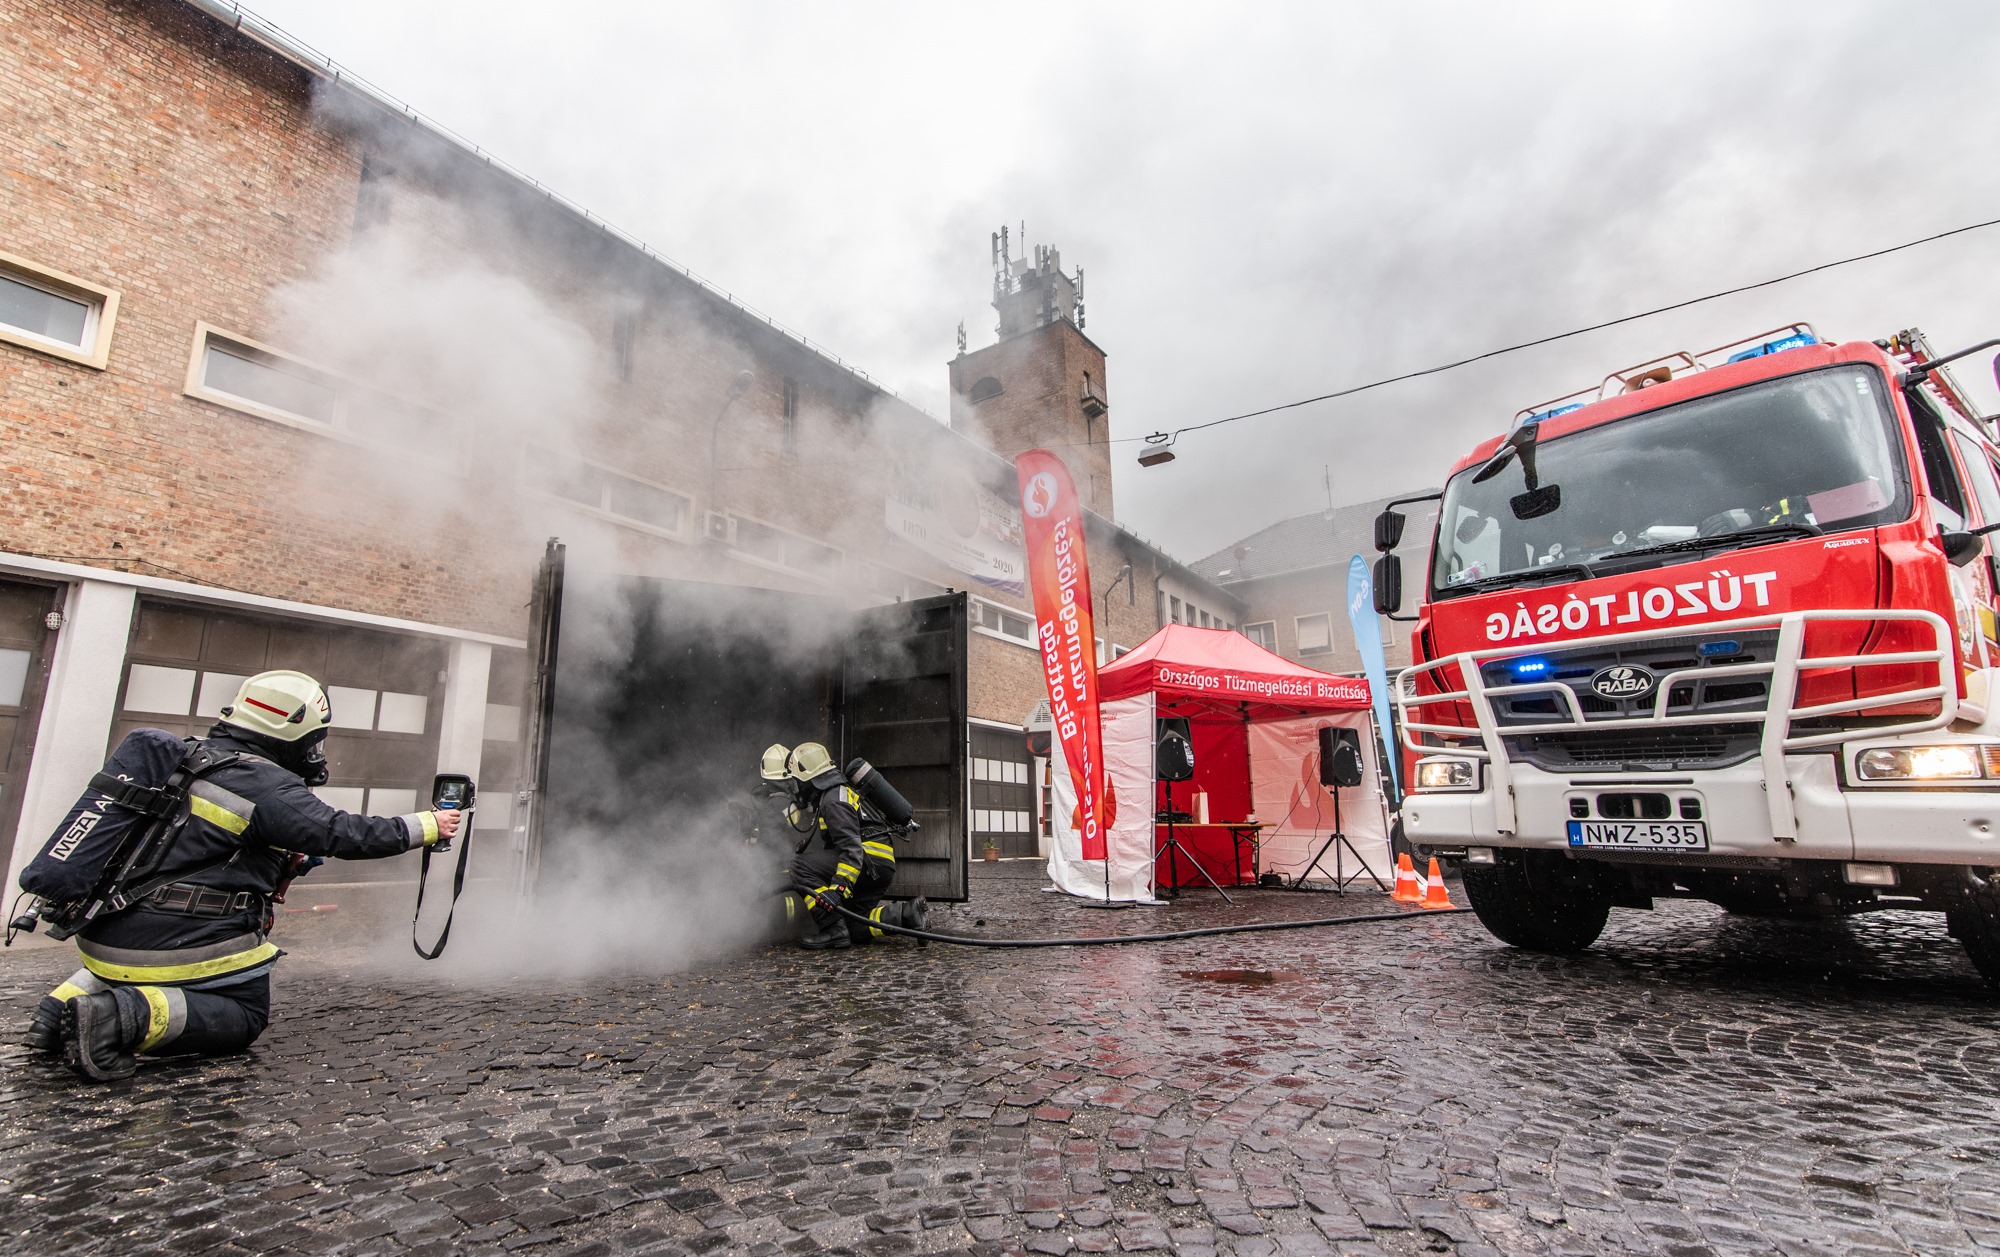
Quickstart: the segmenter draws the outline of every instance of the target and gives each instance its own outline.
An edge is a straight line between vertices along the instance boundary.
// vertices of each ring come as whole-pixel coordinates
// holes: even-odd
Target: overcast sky
[[[259,0],[248,6],[362,76],[942,415],[955,327],[964,320],[974,349],[993,340],[988,235],[1004,221],[1087,271],[1088,334],[1108,351],[1113,436],[1122,440],[1308,396],[2000,216],[1992,67],[2000,62],[2000,6],[1961,4],[1080,4],[507,3],[502,0]],[[1351,502],[1425,484],[1521,408],[1673,349],[1697,350],[1800,318],[1843,340],[1920,325],[1943,350],[2000,334],[2000,227],[1385,390],[1183,437],[1175,463],[1141,470],[1136,441],[1116,449],[1118,516],[1187,559],[1327,501]],[[2000,406],[1983,365],[1963,371],[1982,405]]]

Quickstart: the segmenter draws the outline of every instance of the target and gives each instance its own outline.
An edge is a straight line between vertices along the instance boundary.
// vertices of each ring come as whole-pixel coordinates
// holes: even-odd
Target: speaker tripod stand
[[[1178,854],[1187,854],[1191,865],[1226,902],[1233,905],[1233,901],[1212,875],[1177,841],[1172,791],[1175,782],[1168,780],[1163,783],[1166,790],[1168,834],[1166,841],[1155,854],[1155,861],[1162,855],[1168,856],[1170,872],[1169,897],[1178,898],[1180,892],[1178,868]]]
[[[1293,889],[1303,889],[1303,883],[1331,848],[1335,857],[1333,876],[1335,893],[1343,895],[1347,887],[1365,876],[1386,893],[1391,888],[1378,877],[1344,834],[1341,819],[1340,786],[1327,786],[1334,800],[1334,822],[1333,831],[1301,872],[1294,878]],[[1352,874],[1343,873],[1343,852],[1356,860],[1359,870]]]

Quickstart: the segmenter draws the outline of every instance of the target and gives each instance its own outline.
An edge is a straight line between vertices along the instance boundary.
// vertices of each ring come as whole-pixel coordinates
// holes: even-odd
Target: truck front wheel
[[[1541,852],[1524,852],[1501,849],[1494,865],[1467,865],[1463,870],[1463,884],[1473,910],[1490,934],[1511,946],[1536,952],[1569,953],[1586,949],[1598,938],[1607,922],[1611,899],[1596,882],[1590,870],[1560,856]]]
[[[1983,904],[1947,911],[1948,933],[1957,938],[1974,966],[1990,985],[2000,986],[2000,917],[1990,905]]]

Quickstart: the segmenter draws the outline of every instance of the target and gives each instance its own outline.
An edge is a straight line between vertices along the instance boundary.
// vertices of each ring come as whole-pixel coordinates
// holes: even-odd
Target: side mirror
[[[1402,604],[1402,567],[1400,557],[1393,554],[1386,554],[1374,564],[1372,578],[1374,605],[1377,614],[1385,616],[1394,616],[1399,612]]]
[[[1955,566],[1965,566],[1979,556],[1983,547],[1979,533],[1963,531],[1941,531],[1939,541],[1948,560]]]
[[[1400,543],[1406,523],[1406,517],[1400,513],[1393,510],[1385,510],[1374,520],[1374,544],[1378,552],[1386,553],[1396,548]]]

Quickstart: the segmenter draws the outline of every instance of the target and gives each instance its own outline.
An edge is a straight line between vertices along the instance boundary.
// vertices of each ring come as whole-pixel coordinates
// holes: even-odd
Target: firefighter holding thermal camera
[[[850,783],[834,764],[825,746],[809,741],[789,750],[778,744],[766,749],[759,771],[767,789],[789,794],[788,821],[805,838],[791,866],[792,887],[785,904],[788,912],[806,911],[805,930],[798,943],[807,950],[834,950],[885,936],[869,922],[922,930],[927,922],[926,904],[921,897],[902,904],[880,901],[895,877],[894,837],[898,829]],[[843,916],[842,907],[864,919]]]
[[[375,860],[451,840],[462,823],[458,810],[432,810],[396,817],[361,816],[334,809],[311,791],[329,779],[323,744],[332,721],[328,695],[312,677],[293,671],[271,671],[246,679],[207,737],[186,742],[154,729],[129,735],[21,879],[23,888],[40,896],[52,937],[75,935],[83,967],[39,1002],[23,1042],[90,1078],[107,1081],[132,1075],[140,1054],[219,1054],[244,1050],[263,1032],[269,1016],[269,974],[281,951],[268,940],[274,901],[293,877],[328,858]],[[78,869],[110,858],[91,841],[135,822],[167,827],[146,832],[170,835],[153,865],[128,885]],[[93,885],[86,914],[78,885]]]

